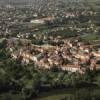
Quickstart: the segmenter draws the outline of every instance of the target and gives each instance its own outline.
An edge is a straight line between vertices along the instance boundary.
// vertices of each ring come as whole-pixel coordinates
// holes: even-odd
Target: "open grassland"
[[[100,41],[100,35],[98,34],[86,34],[82,36],[82,39],[86,41],[91,41],[95,40],[98,41],[96,40]]]
[[[100,90],[98,89],[92,89],[92,92],[91,89],[87,88],[88,89],[77,89],[76,92],[73,88],[73,90],[69,89],[71,90],[65,90],[55,91],[55,94],[53,91],[50,95],[50,92],[49,94],[45,93],[44,97],[42,97],[36,100],[85,100],[92,97],[92,95],[95,99],[95,97],[98,98],[99,98],[99,96]],[[67,99],[64,99],[65,98]]]

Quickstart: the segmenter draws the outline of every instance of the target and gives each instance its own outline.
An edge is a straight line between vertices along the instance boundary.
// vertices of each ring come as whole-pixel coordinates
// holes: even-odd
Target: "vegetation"
[[[100,35],[98,34],[93,33],[89,34],[86,34],[82,36],[81,35],[81,39],[85,41],[89,41],[100,40]]]
[[[91,88],[93,89],[88,88],[80,89],[76,88],[78,89],[73,89],[61,90],[57,90],[53,92],[49,92],[41,95],[39,99],[37,100],[88,100],[86,99],[91,100],[99,100],[100,99],[99,92],[100,94],[100,90],[99,89],[95,89]]]
[[[33,99],[44,100],[100,100],[100,71],[95,71],[97,70],[90,71],[88,68],[85,74],[81,74],[77,72],[75,73],[65,71],[61,71],[58,67],[59,66],[52,66],[51,70],[48,70],[40,69],[33,63],[26,65],[22,64],[20,59],[16,59],[16,60],[12,59],[6,47],[7,44],[5,39],[1,41],[0,42],[0,100],[29,100]],[[15,34],[11,33],[11,37],[9,34],[7,34],[3,36],[8,38],[13,37],[17,37],[18,34],[20,29],[21,33],[27,33],[25,32],[33,33],[25,40],[31,40],[33,44],[37,44],[41,45],[46,43],[43,42],[48,42],[47,44],[57,45],[59,44],[63,44],[60,40],[58,44],[57,43],[49,40],[47,41],[43,41],[43,38],[40,37],[38,40],[34,38],[33,40],[33,34],[38,34],[42,33],[48,36],[52,35],[53,36],[61,35],[64,38],[74,37],[79,36],[84,41],[92,41],[92,42],[97,44],[97,42],[100,43],[100,33],[99,35],[100,30],[99,13],[95,16],[91,16],[87,15],[85,16],[81,15],[78,17],[72,17],[66,18],[61,16],[58,11],[55,16],[57,18],[54,20],[49,22],[49,21],[45,22],[45,25],[34,26],[34,30],[32,25],[28,25],[25,23],[21,24],[18,25],[18,29],[16,30]],[[99,6],[98,8],[99,3],[95,3],[94,0],[90,3],[91,0],[88,0],[89,3],[92,8],[91,9],[96,11],[99,12]],[[74,6],[73,11],[75,10],[77,11],[76,7],[77,3],[74,3],[75,7]],[[57,5],[63,9],[64,5]],[[10,27],[10,25],[6,25],[2,27],[4,28],[8,26]],[[85,1],[86,9],[88,4]],[[65,64],[70,62],[64,61],[64,65]],[[66,5],[72,6],[73,3],[69,5],[69,3]],[[70,6],[67,10],[71,11]],[[46,8],[47,13],[50,12]],[[3,35],[3,33],[0,37],[1,39]],[[91,25],[93,25],[92,29],[91,30]],[[47,95],[43,95],[44,92]],[[45,5],[47,4],[48,6],[48,1]],[[59,92],[60,90],[60,95],[57,91]],[[48,95],[52,95],[53,96],[48,96]],[[87,28],[89,29],[87,32]],[[98,32],[94,32],[94,30],[96,31]],[[45,12],[44,10],[42,13]],[[62,9],[61,12],[63,12]],[[30,14],[26,15],[29,16],[29,15]],[[52,94],[49,93],[53,92],[52,93]],[[68,0],[63,0],[66,1]],[[40,8],[40,4],[39,7]]]
[[[61,71],[55,66],[51,69],[53,70],[48,70],[46,71],[42,69],[37,69],[34,64],[24,65],[21,64],[20,60],[14,60],[10,58],[9,53],[6,53],[6,50],[2,44],[3,44],[7,41],[3,41],[0,45],[0,88],[1,98],[3,98],[4,97],[3,94],[8,93],[7,96],[6,94],[4,100],[6,100],[6,98],[13,98],[14,94],[15,95],[21,94],[21,98],[23,98],[25,100],[31,100],[31,98],[35,98],[36,97],[43,92],[52,90],[53,89],[61,89],[66,88],[66,89],[70,87],[75,88],[80,88],[81,86],[88,85],[89,87],[95,83],[96,86],[100,86],[100,74],[98,74],[99,72],[92,71],[87,70],[86,74],[83,74],[83,75],[77,72],[78,73],[70,73]],[[97,100],[99,99],[95,99],[93,100]],[[9,99],[12,100],[14,99]]]

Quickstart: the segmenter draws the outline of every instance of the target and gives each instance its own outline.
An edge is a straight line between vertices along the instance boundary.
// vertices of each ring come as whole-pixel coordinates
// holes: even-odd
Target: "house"
[[[17,59],[18,57],[19,56],[15,53],[11,53],[11,55],[13,59]]]
[[[61,69],[65,71],[75,72],[80,71],[80,67],[79,66],[75,67],[74,65],[70,64],[66,65],[62,65],[61,68]]]
[[[30,59],[35,62],[39,61],[38,60],[36,56],[31,56]]]
[[[30,23],[37,24],[45,24],[46,19],[47,21],[51,21],[55,18],[53,17],[47,17],[47,18],[35,19],[30,21]]]
[[[34,19],[36,20],[31,20],[30,23],[37,24],[44,24],[46,22],[42,19]]]

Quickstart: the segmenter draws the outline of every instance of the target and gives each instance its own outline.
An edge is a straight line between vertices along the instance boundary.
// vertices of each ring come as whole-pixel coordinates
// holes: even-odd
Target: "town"
[[[0,33],[1,37],[5,37],[9,38],[8,41],[7,48],[9,49],[12,58],[17,59],[22,58],[22,63],[24,64],[28,64],[33,61],[35,65],[39,67],[40,68],[45,68],[49,69],[53,66],[55,65],[59,67],[63,70],[65,70],[73,72],[79,71],[80,72],[85,69],[86,66],[90,68],[91,69],[95,69],[93,68],[99,69],[100,55],[100,48],[97,48],[97,50],[94,50],[90,43],[86,43],[74,38],[70,39],[71,37],[76,36],[82,35],[86,32],[87,33],[91,32],[98,33],[98,29],[92,21],[93,20],[86,17],[89,16],[91,17],[96,15],[96,12],[95,12],[91,10],[84,10],[81,12],[77,10],[67,11],[63,16],[65,17],[60,18],[61,22],[59,22],[59,19],[57,15],[53,16],[47,16],[43,14],[42,15],[38,15],[38,14],[29,9],[24,10],[18,9],[10,8],[6,10],[2,8],[1,11],[1,28]],[[88,20],[88,26],[81,27],[75,24],[80,22],[80,17],[84,16],[82,17],[87,18],[85,22],[83,23],[87,23],[86,21]],[[16,44],[17,42],[21,42],[18,44],[23,44],[21,45],[17,44],[17,48],[16,49]],[[70,34],[68,33],[66,34],[66,32],[71,32]],[[62,36],[62,34],[65,34],[65,35]],[[64,31],[65,33],[61,33]],[[63,24],[60,26],[58,25]],[[77,19],[77,20],[74,19],[78,18]],[[24,16],[23,18],[21,17]],[[64,26],[62,25],[65,24]]]
[[[50,41],[53,43],[51,44],[35,45],[30,43],[30,42],[24,40],[24,44],[22,40],[21,42],[17,44],[21,44],[21,46],[17,48],[15,47],[14,47],[18,41],[18,39],[17,39],[13,41],[8,41],[7,47],[8,47],[11,54],[12,58],[17,59],[23,60],[22,61],[23,64],[28,64],[32,62],[33,61],[36,66],[40,68],[45,68],[49,69],[53,67],[55,65],[59,67],[63,70],[74,72],[79,71],[80,73],[83,69],[83,72],[88,66],[91,70],[95,69],[93,68],[100,69],[100,48],[99,48],[96,50],[93,49],[92,45],[89,44],[91,43],[80,42],[79,40],[63,39],[62,40],[61,36],[57,36],[54,38],[51,36],[49,40]],[[43,41],[45,41],[44,39]],[[46,40],[46,37],[45,38]]]

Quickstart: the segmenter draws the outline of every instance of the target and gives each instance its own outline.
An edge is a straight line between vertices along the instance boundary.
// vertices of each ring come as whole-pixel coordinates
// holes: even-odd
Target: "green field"
[[[59,100],[67,95],[67,96],[71,96],[67,94],[59,94],[61,95],[56,95],[45,97],[41,99],[37,99],[40,100]]]
[[[83,39],[81,40],[89,41],[96,40],[100,40],[100,35],[98,34],[94,34],[90,33],[92,34],[86,34],[81,37]]]
[[[91,98],[96,98],[96,99],[97,100],[100,100],[98,98],[100,98],[100,94],[98,93],[100,93],[100,89],[94,89],[90,88],[92,89],[88,88],[84,88],[82,89],[75,89],[77,90],[73,89],[65,90],[60,90],[53,92],[46,93],[44,94],[38,99],[37,100],[96,100],[92,99],[88,99]],[[62,99],[65,98],[67,99]]]

